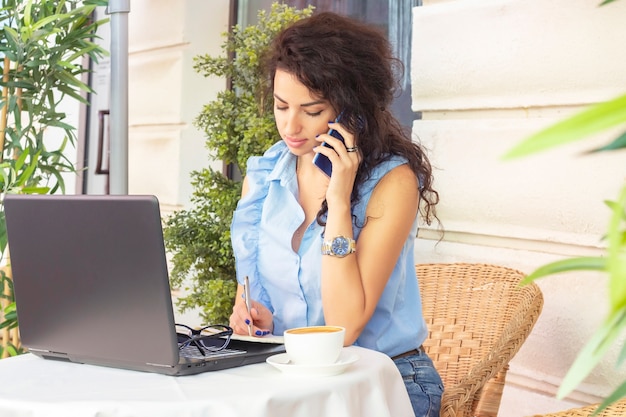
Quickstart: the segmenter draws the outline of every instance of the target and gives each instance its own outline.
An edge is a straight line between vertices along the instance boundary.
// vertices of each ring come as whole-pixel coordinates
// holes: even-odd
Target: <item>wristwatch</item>
[[[344,257],[348,255],[356,252],[356,242],[354,239],[339,235],[329,241],[323,241],[321,250],[323,255],[327,255],[339,257]]]

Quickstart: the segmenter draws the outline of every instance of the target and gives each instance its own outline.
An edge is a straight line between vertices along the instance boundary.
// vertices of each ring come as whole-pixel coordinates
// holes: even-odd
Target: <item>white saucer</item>
[[[285,373],[302,375],[323,376],[330,376],[339,374],[345,371],[350,365],[358,360],[358,355],[343,351],[336,363],[329,365],[299,365],[291,363],[287,354],[285,353],[274,355],[266,359],[266,362]]]

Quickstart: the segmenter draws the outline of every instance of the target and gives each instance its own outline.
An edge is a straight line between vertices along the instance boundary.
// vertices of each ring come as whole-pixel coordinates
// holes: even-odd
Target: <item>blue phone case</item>
[[[313,162],[316,166],[322,170],[326,175],[330,177],[332,173],[332,164],[330,160],[324,155],[319,153],[314,156]],[[328,132],[328,134],[338,139],[344,144],[344,139],[339,132],[331,128]],[[331,148],[333,148],[325,142],[323,142],[322,145]],[[339,122],[339,116],[335,121],[335,122]]]

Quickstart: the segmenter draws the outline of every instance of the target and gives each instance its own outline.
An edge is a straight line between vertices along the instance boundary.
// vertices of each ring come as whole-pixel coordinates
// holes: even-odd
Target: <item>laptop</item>
[[[231,340],[226,349],[218,352],[206,352],[204,357],[194,345],[183,349],[192,354],[188,358],[179,348],[176,331],[158,200],[155,196],[123,195],[10,195],[5,196],[4,205],[17,311],[22,345],[41,358],[174,375],[187,375],[236,367],[265,361],[267,357],[284,352],[284,344],[249,340]]]

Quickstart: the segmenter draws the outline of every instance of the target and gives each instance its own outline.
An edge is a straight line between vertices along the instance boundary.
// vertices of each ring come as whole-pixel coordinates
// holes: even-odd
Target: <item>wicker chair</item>
[[[535,417],[590,417],[600,404],[591,405],[579,408],[571,409],[559,412],[532,416]],[[626,399],[623,399],[612,404],[595,416],[599,417],[621,417],[626,416]]]
[[[518,285],[524,274],[515,270],[492,264],[416,264],[423,305],[423,313],[429,329],[429,336],[423,345],[441,375],[445,386],[440,417],[493,417],[497,416],[509,362],[526,339],[538,318],[543,305],[543,296],[536,283],[521,287]]]

